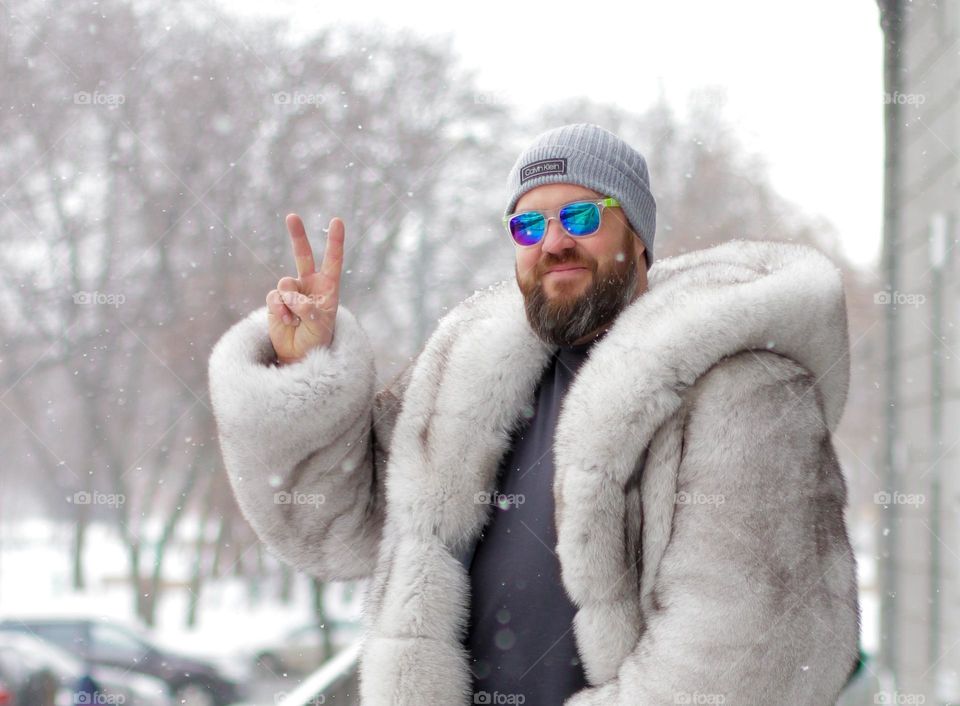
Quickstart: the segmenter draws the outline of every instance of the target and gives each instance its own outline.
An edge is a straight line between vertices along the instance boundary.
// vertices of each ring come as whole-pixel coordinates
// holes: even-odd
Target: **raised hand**
[[[339,296],[339,289],[342,270],[344,234],[345,230],[343,221],[336,217],[331,220],[323,259],[319,272],[315,271],[314,257],[302,220],[298,215],[291,213],[286,218],[286,225],[291,239],[298,277],[283,277],[267,295],[269,334],[280,365],[297,362],[310,350],[319,346],[329,346],[333,339]]]

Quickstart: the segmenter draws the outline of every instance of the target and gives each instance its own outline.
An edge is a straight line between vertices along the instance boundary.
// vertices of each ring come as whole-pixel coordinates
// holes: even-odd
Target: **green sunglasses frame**
[[[603,209],[609,207],[621,207],[619,201],[611,196],[596,200],[586,199],[578,199],[564,204],[554,209],[529,209],[512,213],[503,218],[503,224],[511,239],[517,247],[526,248],[533,247],[541,243],[546,234],[550,218],[556,218],[564,232],[577,239],[591,237],[599,231],[599,223],[602,223]],[[598,228],[590,234],[576,235],[568,231],[559,217],[559,212],[566,207],[580,203],[591,203],[598,206],[599,212]],[[528,245],[524,245],[516,241],[510,228],[510,219],[525,213],[538,213],[543,216],[545,225],[543,235],[535,242]]]

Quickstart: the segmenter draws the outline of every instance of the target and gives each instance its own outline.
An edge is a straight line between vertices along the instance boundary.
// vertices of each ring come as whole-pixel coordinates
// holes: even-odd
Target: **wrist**
[[[281,367],[293,364],[302,360],[302,357],[285,357],[275,354],[272,362],[271,362],[273,366],[277,367]]]
[[[275,367],[282,367],[297,363],[302,359],[297,358],[291,359],[286,359],[278,358],[275,362]]]

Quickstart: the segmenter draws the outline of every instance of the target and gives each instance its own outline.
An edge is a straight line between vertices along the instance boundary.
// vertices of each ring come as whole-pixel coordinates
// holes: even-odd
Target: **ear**
[[[626,236],[630,239],[631,244],[630,246],[633,250],[636,257],[644,257],[645,247],[639,234],[631,227],[629,223],[625,223],[624,228]]]

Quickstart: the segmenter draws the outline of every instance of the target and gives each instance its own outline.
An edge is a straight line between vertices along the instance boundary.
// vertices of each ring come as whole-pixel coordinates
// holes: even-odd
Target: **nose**
[[[564,231],[558,219],[554,217],[550,217],[547,222],[546,230],[542,244],[542,250],[556,255],[576,245],[574,238]]]

